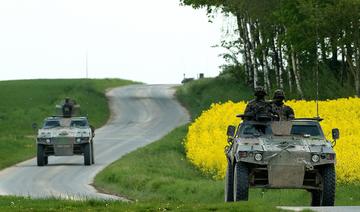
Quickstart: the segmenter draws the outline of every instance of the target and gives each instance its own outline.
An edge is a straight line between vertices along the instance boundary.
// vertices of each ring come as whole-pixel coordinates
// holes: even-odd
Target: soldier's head
[[[69,103],[70,102],[70,98],[68,97],[65,98],[65,103]]]
[[[282,104],[284,99],[285,99],[285,94],[283,90],[279,89],[278,89],[276,90],[275,90],[273,98],[274,102],[278,104]]]
[[[254,90],[254,94],[257,99],[264,99],[264,98],[267,94],[265,90],[262,86],[257,86]]]

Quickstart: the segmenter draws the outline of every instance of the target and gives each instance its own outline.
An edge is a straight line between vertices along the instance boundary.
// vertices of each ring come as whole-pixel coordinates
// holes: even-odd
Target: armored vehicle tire
[[[43,145],[39,144],[37,146],[37,164],[38,166],[42,166],[46,165],[45,156],[45,147]]]
[[[44,159],[45,165],[48,165],[48,156],[45,156]]]
[[[248,168],[245,164],[241,162],[237,162],[235,166],[234,173],[234,201],[246,201],[248,200],[249,186],[249,172]]]
[[[85,144],[84,145],[84,165],[91,165],[92,163],[91,157],[92,159],[91,152],[92,154],[91,149],[91,144],[89,143]]]
[[[91,143],[91,154],[92,164],[95,164],[94,155],[94,149],[93,140]]]
[[[234,169],[231,163],[229,162],[228,162],[225,179],[225,202],[233,202],[234,200]]]
[[[322,172],[322,181],[323,185],[322,196],[322,201],[321,205],[324,206],[334,206],[335,198],[336,178],[335,172],[335,168],[333,164],[332,165],[328,165],[323,167]]]
[[[321,196],[322,194],[320,190],[312,190],[310,191],[311,195],[311,206],[321,206],[321,200],[322,196]]]

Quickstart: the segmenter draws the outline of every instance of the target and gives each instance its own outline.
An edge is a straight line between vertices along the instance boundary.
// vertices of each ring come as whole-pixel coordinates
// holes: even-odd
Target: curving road
[[[159,139],[176,127],[185,123],[190,119],[185,109],[173,98],[174,90],[171,85],[132,85],[114,89],[107,93],[110,103],[112,113],[112,117],[106,125],[96,131],[94,146],[95,152],[95,165],[89,166],[83,166],[83,157],[79,156],[67,157],[49,157],[49,166],[41,167],[36,167],[36,160],[32,159],[18,164],[0,172],[0,195],[6,195],[29,196],[35,198],[54,197],[58,198],[81,199],[87,198],[120,199],[119,197],[99,193],[91,186],[94,176],[111,163],[115,161],[125,154]]]

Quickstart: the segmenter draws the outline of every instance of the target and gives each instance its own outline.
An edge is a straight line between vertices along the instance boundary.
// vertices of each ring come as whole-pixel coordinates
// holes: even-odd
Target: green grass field
[[[74,79],[72,80],[35,80],[3,81],[0,82],[0,97],[1,101],[0,106],[0,169],[14,164],[35,155],[35,133],[31,126],[34,123],[41,124],[44,118],[55,114],[55,105],[67,96],[77,100],[81,107],[81,111],[83,115],[87,115],[94,126],[98,127],[102,125],[108,120],[109,114],[109,110],[104,91],[108,88],[134,83],[129,81],[114,79],[95,80],[81,79]]]

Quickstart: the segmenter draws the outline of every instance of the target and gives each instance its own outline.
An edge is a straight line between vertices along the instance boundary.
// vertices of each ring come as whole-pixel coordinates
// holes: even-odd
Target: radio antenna
[[[319,118],[319,65],[318,44],[318,38],[319,40],[318,31],[318,1],[316,1],[316,6],[315,4],[316,9],[315,13],[316,21],[316,55],[316,110],[317,118]]]
[[[89,76],[88,67],[88,50],[86,50],[85,63],[86,78],[87,80]]]

